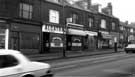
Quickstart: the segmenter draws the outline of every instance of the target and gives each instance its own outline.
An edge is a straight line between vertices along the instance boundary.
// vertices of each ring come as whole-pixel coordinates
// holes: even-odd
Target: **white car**
[[[125,48],[125,52],[128,53],[130,52],[135,53],[135,44],[128,44]]]
[[[38,62],[32,61],[31,61],[18,51],[14,50],[10,50],[0,49],[0,77],[52,77],[53,75],[50,69],[51,67],[49,64],[45,63]]]

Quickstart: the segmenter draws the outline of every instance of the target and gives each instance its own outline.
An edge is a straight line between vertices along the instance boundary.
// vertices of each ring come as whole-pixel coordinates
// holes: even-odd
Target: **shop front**
[[[10,20],[10,22],[7,20],[3,21],[5,22],[0,22],[0,48],[3,49],[9,49],[18,50],[25,54],[36,54],[40,53],[40,30],[41,30],[40,26],[27,24],[12,22]]]
[[[85,31],[86,34],[84,46],[86,46],[85,49],[90,50],[98,48],[97,47],[97,34],[98,36],[97,32],[89,31]]]
[[[110,32],[100,31],[102,37],[98,38],[98,48],[104,48],[102,49],[106,48],[104,49],[108,48],[106,49],[110,48],[111,38],[113,37],[108,33]]]
[[[84,44],[83,41],[86,35],[86,33],[82,30],[75,29],[69,28],[67,34],[67,50],[79,51],[82,50],[84,45],[82,44]]]
[[[120,37],[119,42],[120,47],[123,48],[125,46],[125,42],[124,35],[123,33],[120,33]]]
[[[112,37],[110,43],[110,47],[113,48],[114,47],[114,43],[117,43],[118,47],[120,46],[120,41],[119,43],[120,39],[120,34],[115,32],[110,32],[110,34]]]
[[[63,39],[65,35],[64,33],[63,35],[63,27],[58,25],[50,24],[44,24],[42,27],[42,53],[58,53],[63,51],[63,41],[64,43]]]
[[[10,44],[9,48],[16,50],[20,50],[22,53],[27,54],[39,54],[41,50],[40,43],[41,39],[40,41],[41,37],[41,30],[40,26],[34,25],[25,24],[15,23],[11,23],[10,26],[9,44]]]
[[[130,41],[134,41],[135,40],[135,36],[132,34],[131,33],[128,37],[128,39],[129,43]]]

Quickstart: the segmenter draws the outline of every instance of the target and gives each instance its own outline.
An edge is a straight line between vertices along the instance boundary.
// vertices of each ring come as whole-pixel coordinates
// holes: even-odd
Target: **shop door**
[[[50,49],[50,37],[49,39],[50,35],[49,33],[45,33],[44,31],[43,36],[43,53],[49,53],[50,51],[49,47]]]
[[[19,50],[19,33],[17,32],[12,32],[11,45],[11,49],[18,50]]]
[[[71,50],[72,42],[71,43],[71,38],[72,36],[71,35],[67,35],[66,44],[66,50]]]

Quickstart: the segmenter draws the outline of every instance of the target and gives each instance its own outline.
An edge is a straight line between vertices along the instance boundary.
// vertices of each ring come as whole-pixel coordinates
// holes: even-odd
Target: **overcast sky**
[[[108,6],[106,5],[108,4],[106,3],[111,2],[113,6],[113,15],[117,17],[122,21],[124,22],[125,21],[129,21],[129,24],[131,22],[135,22],[135,0],[92,0],[92,3],[98,3],[102,5],[102,7]]]
[[[92,3],[99,3],[103,6],[102,7],[108,6],[107,5],[108,2],[112,2],[113,8],[113,15],[117,17],[122,21],[129,21],[129,24],[131,22],[135,22],[135,0],[92,0]]]

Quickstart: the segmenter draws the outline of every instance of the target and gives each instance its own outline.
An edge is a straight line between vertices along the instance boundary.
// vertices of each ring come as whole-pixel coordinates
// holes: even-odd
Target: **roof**
[[[0,54],[16,54],[21,53],[19,51],[7,49],[0,49]]]
[[[99,12],[99,14],[100,14],[110,17],[118,19],[120,19],[112,15],[109,15],[102,13]]]
[[[129,27],[134,28],[135,28],[135,24],[128,24]]]

